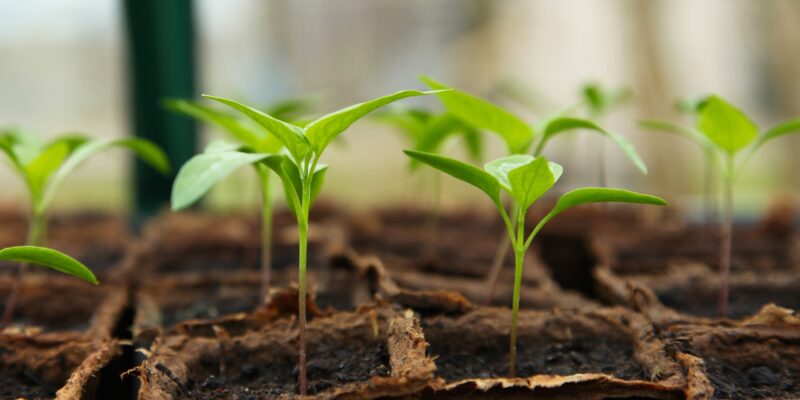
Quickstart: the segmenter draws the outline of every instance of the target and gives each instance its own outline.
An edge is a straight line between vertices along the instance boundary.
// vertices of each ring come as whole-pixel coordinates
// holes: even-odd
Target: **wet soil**
[[[520,321],[517,354],[517,375],[551,374],[564,375],[579,373],[603,373],[626,379],[648,379],[647,369],[634,358],[635,348],[634,339],[613,327],[610,323],[594,320],[566,319],[543,313],[533,314],[522,311]],[[436,357],[437,375],[449,381],[473,378],[495,378],[508,376],[508,354],[510,322],[510,311],[505,309],[480,309],[459,317],[440,316],[423,318],[422,323],[431,356]]]

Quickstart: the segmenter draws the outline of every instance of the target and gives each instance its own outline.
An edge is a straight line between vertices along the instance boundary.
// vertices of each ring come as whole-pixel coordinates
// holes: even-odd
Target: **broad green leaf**
[[[328,169],[328,165],[317,165],[316,171],[314,173],[312,177],[311,188],[311,203],[313,204],[320,192]]]
[[[590,203],[603,203],[614,202],[663,205],[667,204],[664,200],[658,197],[621,189],[605,188],[595,188],[589,187],[574,190],[562,195],[557,202],[555,207],[547,214],[543,220],[544,222],[548,221],[565,210],[577,206]]]
[[[203,96],[229,106],[241,112],[263,127],[278,138],[296,160],[303,160],[310,150],[310,145],[303,132],[303,128],[294,125],[283,121],[253,108],[229,99],[207,95]]]
[[[710,96],[701,110],[698,121],[698,129],[717,146],[732,156],[746,146],[758,136],[758,128],[744,113],[718,96]]]
[[[437,92],[433,91],[426,92],[415,90],[405,90],[399,92],[347,107],[319,118],[309,124],[304,128],[306,137],[314,149],[317,155],[321,155],[329,143],[337,136],[343,132],[358,120],[375,110],[396,101],[406,98],[431,94]]]
[[[474,186],[486,193],[496,205],[501,205],[500,200],[500,186],[496,178],[489,173],[474,166],[446,157],[430,153],[408,150],[403,150],[407,155],[412,158],[437,169],[445,173]]]
[[[99,283],[93,273],[84,265],[71,257],[55,250],[47,248],[32,246],[17,246],[15,247],[10,247],[0,250],[0,260],[35,264],[49,268],[81,279],[96,285]]]
[[[700,132],[694,129],[684,127],[670,122],[653,120],[644,120],[639,122],[639,125],[645,128],[667,133],[675,134],[689,139],[694,142],[705,150],[710,150],[716,148],[710,140]]]
[[[73,151],[51,178],[45,190],[38,208],[40,212],[46,210],[54,197],[60,185],[72,171],[89,158],[96,154],[109,149],[118,148],[124,148],[132,151],[143,161],[160,172],[165,174],[169,172],[170,168],[169,160],[164,152],[155,144],[147,140],[139,138],[121,138],[123,139],[100,140],[92,140],[85,143],[80,146]]]
[[[285,155],[280,154],[276,154],[261,160],[261,163],[276,173],[281,180],[288,206],[295,216],[297,216],[295,203],[299,207],[301,200],[300,193],[302,189],[297,166],[291,158]]]
[[[686,98],[680,99],[675,102],[675,107],[679,112],[687,114],[699,114],[703,107],[707,102],[709,96],[700,96],[702,97],[690,98]]]
[[[484,170],[492,175],[505,190],[510,193],[513,192],[509,178],[509,173],[513,170],[524,165],[528,164],[536,158],[527,154],[515,154],[508,156],[502,157],[485,164],[484,166]]]
[[[567,117],[560,117],[549,121],[544,130],[543,135],[536,149],[535,154],[540,154],[546,144],[554,135],[576,129],[586,129],[604,135],[617,145],[634,165],[638,169],[644,174],[648,174],[646,165],[632,144],[624,137],[616,133],[604,129],[595,123],[589,120],[579,118]]]
[[[751,151],[754,152],[766,143],[778,137],[790,134],[795,134],[800,133],[800,119],[795,119],[786,121],[768,130],[758,138]]]
[[[214,185],[240,167],[245,165],[249,165],[262,160],[269,156],[269,154],[249,153],[234,151],[222,151],[199,154],[193,157],[182,166],[177,175],[173,185],[171,202],[173,211],[184,209],[197,201],[211,189]]]
[[[552,162],[548,162],[544,157],[538,157],[532,161],[512,170],[508,174],[508,178],[512,189],[511,193],[521,210],[526,210],[539,198],[551,188],[560,177],[563,169],[560,165]]]
[[[487,130],[499,135],[506,143],[510,153],[525,153],[533,140],[534,132],[523,120],[506,110],[485,100],[458,90],[436,93],[449,112],[475,128]],[[432,89],[449,89],[449,87],[428,77],[419,78]]]
[[[14,148],[14,139],[11,133],[5,133],[2,135],[0,135],[0,150],[5,154],[12,164],[20,174],[26,174],[24,166],[19,159]]]
[[[261,142],[267,135],[262,132],[252,129],[241,120],[233,116],[196,102],[179,99],[171,99],[164,102],[169,109],[188,115],[197,119],[220,127],[227,133],[240,142],[253,148],[257,148]]]

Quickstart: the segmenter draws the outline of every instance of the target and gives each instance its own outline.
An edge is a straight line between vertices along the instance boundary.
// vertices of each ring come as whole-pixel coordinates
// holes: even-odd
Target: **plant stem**
[[[733,215],[733,178],[731,168],[729,168],[729,173],[725,181],[724,206],[724,218],[721,225],[720,267],[721,278],[720,282],[719,303],[718,302],[720,316],[727,317],[728,313],[729,299],[729,286],[733,231],[732,233]]]
[[[438,234],[441,211],[441,176],[437,171],[432,169],[431,181],[432,197],[431,201],[432,211],[427,223],[428,227],[427,228],[429,239],[427,242],[427,251],[431,256],[435,255],[438,238]]]
[[[272,202],[272,189],[270,183],[269,171],[266,166],[258,165],[257,167],[260,179],[262,194],[262,208],[261,213],[262,219],[261,232],[262,236],[261,241],[261,281],[260,294],[261,304],[265,307],[268,300],[268,294],[271,282],[272,236],[273,211]]]
[[[714,166],[715,166],[713,158],[714,156],[711,150],[706,151],[704,174],[704,214],[706,223],[710,223],[716,220],[716,209],[715,205],[716,203],[715,192],[713,187],[714,183]]]
[[[16,270],[13,284],[10,292],[6,300],[5,305],[0,323],[0,330],[5,329],[11,322],[19,295],[22,278],[27,268],[28,263],[21,263]],[[46,232],[46,218],[44,214],[39,212],[34,211],[31,216],[25,245],[34,246],[41,244]]]
[[[524,211],[519,208],[517,223],[517,239],[515,245],[515,272],[512,307],[512,322],[510,338],[509,361],[509,377],[516,377],[516,347],[520,296],[522,275],[524,264],[524,258],[526,250],[524,243],[525,239],[524,234]]]
[[[601,142],[598,151],[598,178],[600,187],[607,187],[606,161],[606,152],[605,139],[601,136]]]
[[[490,305],[494,296],[501,271],[508,251],[511,247],[511,241],[509,236],[504,236],[504,238],[500,244],[496,252],[488,275],[487,276],[487,295],[485,300],[486,305]],[[513,221],[511,230],[514,231],[517,227],[517,222]],[[515,203],[512,209],[512,215],[517,212],[517,207]]]
[[[306,307],[306,291],[307,287],[306,282],[307,246],[308,216],[302,216],[306,219],[299,224],[299,260],[298,291],[299,315],[298,319],[299,323],[299,327],[298,344],[299,348],[298,352],[299,358],[299,391],[301,395],[307,395],[307,377],[306,354]],[[306,207],[304,204],[303,208],[305,212]]]

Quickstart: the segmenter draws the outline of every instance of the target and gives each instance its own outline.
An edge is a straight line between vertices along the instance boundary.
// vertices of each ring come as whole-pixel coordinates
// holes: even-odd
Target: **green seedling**
[[[499,212],[506,226],[509,239],[514,250],[515,260],[515,273],[513,295],[509,356],[509,373],[512,378],[516,375],[516,351],[517,325],[522,275],[525,255],[533,240],[545,224],[565,210],[582,204],[604,202],[618,202],[663,205],[667,203],[657,197],[620,189],[602,188],[582,188],[571,191],[561,196],[551,211],[543,217],[529,234],[525,232],[525,219],[528,209],[555,184],[562,174],[562,167],[558,164],[546,160],[543,156],[521,155],[514,155],[503,157],[486,164],[483,169],[449,158],[429,153],[406,150],[408,156],[478,188],[488,196]],[[501,199],[501,192],[507,193],[514,205],[510,217]],[[512,224],[512,218],[517,222]]]
[[[540,156],[551,139],[560,134],[578,129],[588,130],[608,138],[618,146],[637,169],[646,175],[647,171],[646,165],[630,142],[620,134],[605,129],[591,120],[580,118],[564,116],[570,109],[556,113],[544,119],[533,127],[509,111],[488,101],[459,90],[453,90],[437,94],[448,110],[448,111],[476,129],[489,131],[501,137],[506,144],[509,154],[531,153],[535,157]],[[504,238],[496,253],[487,277],[487,304],[493,297],[498,278],[511,243],[508,238]],[[428,77],[422,77],[421,80],[433,89],[443,89],[448,87]]]
[[[328,167],[318,162],[330,143],[358,120],[377,109],[401,99],[435,93],[412,90],[406,90],[358,104],[333,112],[301,126],[282,121],[259,110],[228,99],[212,96],[205,96],[239,111],[276,137],[285,148],[279,153],[269,153],[257,152],[250,148],[237,146],[216,145],[198,158],[194,158],[181,168],[173,189],[173,207],[180,208],[195,201],[215,183],[240,166],[259,163],[278,175],[282,183],[289,207],[296,217],[299,237],[298,287],[299,319],[299,392],[304,396],[307,392],[306,343],[306,306],[307,286],[306,277],[309,216],[313,202],[320,190]]]
[[[626,104],[631,99],[631,92],[627,88],[609,89],[601,86],[595,83],[590,83],[583,86],[581,92],[583,103],[588,109],[589,116],[592,120],[599,121],[605,121],[607,115],[614,109]],[[600,186],[607,186],[606,165],[606,155],[605,146],[601,145],[598,151],[598,170]]]
[[[452,114],[445,112],[436,113],[425,109],[415,108],[406,108],[402,109],[392,109],[375,116],[376,120],[396,127],[402,133],[405,140],[414,150],[439,153],[447,140],[453,137],[460,138],[468,155],[475,160],[481,160],[484,146],[480,132],[463,122]],[[426,241],[430,251],[435,247],[438,230],[441,201],[441,192],[440,175],[435,172],[432,176],[432,199],[433,211],[430,215],[428,223],[429,240]],[[409,167],[412,171],[416,171],[420,164],[414,160],[410,160]]]
[[[283,146],[280,141],[263,127],[249,119],[221,111],[194,101],[180,100],[167,100],[166,104],[168,108],[209,124],[217,126],[242,147],[256,153],[278,153]],[[261,202],[261,271],[260,298],[263,305],[267,301],[271,278],[273,203],[273,191],[269,168],[257,161],[250,162],[256,172],[260,186]],[[266,113],[280,120],[302,125],[306,122],[300,119],[309,112],[312,105],[311,100],[306,98],[298,98],[277,103],[265,109]],[[203,154],[197,156],[191,162],[201,165],[211,165],[219,160],[210,154],[219,149],[220,143],[212,143]],[[200,199],[196,198],[189,203],[173,203],[173,210],[180,210]]]
[[[113,148],[127,148],[135,153],[146,162],[158,170],[166,173],[169,169],[169,163],[164,152],[151,142],[142,139],[132,138],[105,140],[95,140],[79,135],[65,135],[45,143],[40,142],[30,135],[24,135],[16,131],[7,131],[0,134],[0,151],[4,153],[10,161],[12,168],[24,181],[29,192],[30,216],[26,245],[31,246],[40,246],[45,240],[47,228],[47,212],[60,186],[70,173],[83,162],[95,154]],[[24,262],[18,268],[14,284],[5,304],[1,325],[6,326],[11,320],[19,293],[20,280],[27,266]]]
[[[696,128],[689,128],[667,122],[653,121],[644,122],[645,126],[683,136],[698,144],[720,166],[723,190],[723,218],[721,222],[720,269],[721,279],[718,308],[721,316],[727,316],[729,299],[729,283],[732,243],[732,230],[734,205],[733,193],[736,180],[740,171],[753,155],[766,143],[776,138],[789,134],[800,133],[800,119],[793,119],[779,124],[759,134],[759,128],[743,112],[720,97],[712,96],[699,103],[699,111]],[[745,150],[744,158],[736,159]]]

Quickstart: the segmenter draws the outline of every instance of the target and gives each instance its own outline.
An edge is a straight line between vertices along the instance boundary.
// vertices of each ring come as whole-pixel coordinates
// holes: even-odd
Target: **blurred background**
[[[690,124],[692,119],[675,111],[674,101],[716,92],[747,112],[762,129],[800,114],[800,2],[792,0],[613,0],[597,2],[574,0],[336,0],[202,0],[169,2],[145,1],[156,7],[136,16],[135,1],[85,0],[53,0],[45,2],[3,1],[0,16],[0,126],[16,126],[46,137],[76,130],[99,138],[131,135],[143,128],[139,92],[152,86],[184,81],[183,91],[220,95],[254,104],[267,104],[291,97],[314,95],[317,113],[327,113],[341,107],[398,90],[425,87],[415,79],[420,72],[507,106],[529,121],[579,101],[581,86],[588,82],[631,89],[633,100],[607,117],[606,125],[633,141],[650,168],[649,177],[640,175],[616,148],[606,143],[608,184],[661,195],[682,208],[695,211],[701,204],[703,155],[693,144],[677,137],[640,130],[637,119],[657,117]],[[419,201],[426,174],[409,174],[401,136],[392,128],[366,119],[356,124],[323,159],[331,166],[323,195],[356,208]],[[751,161],[737,188],[738,211],[744,216],[757,214],[776,196],[797,197],[800,191],[800,137],[788,137],[769,146]],[[112,152],[90,161],[72,177],[54,206],[61,209],[94,208],[126,211],[132,204],[132,159]],[[561,191],[580,185],[597,183],[596,153],[603,143],[587,133],[574,133],[554,141],[548,157],[566,166]],[[216,189],[207,204],[218,211],[255,206],[259,190],[248,170]],[[444,179],[444,202],[449,205],[488,204],[478,192],[450,179]],[[177,56],[193,60],[186,69],[172,69],[159,76],[160,82],[134,80],[136,72]],[[23,185],[7,168],[0,170],[1,202],[25,202]],[[133,36],[146,34],[165,46],[150,53],[132,51]],[[488,160],[503,154],[503,147],[495,137],[489,136]],[[405,100],[405,105],[442,107],[435,98]],[[159,29],[176,25],[169,17],[186,12],[185,30]],[[219,132],[198,125],[198,146]],[[157,3],[174,3],[180,10],[162,15]],[[145,136],[173,134],[163,124]],[[459,155],[458,146],[449,146],[453,155]],[[195,151],[190,142],[184,152]]]

